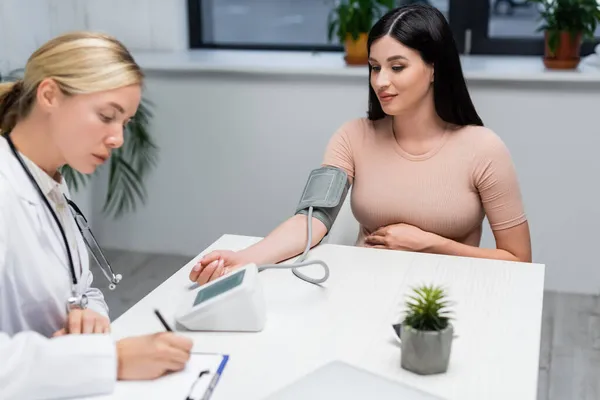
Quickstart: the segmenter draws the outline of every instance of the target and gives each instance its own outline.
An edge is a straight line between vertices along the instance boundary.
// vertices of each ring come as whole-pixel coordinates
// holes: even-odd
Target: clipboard
[[[209,353],[192,353],[185,370],[163,376],[157,379],[149,381],[118,381],[114,391],[108,395],[88,398],[95,400],[121,400],[140,399],[149,400],[153,399],[204,400],[209,400],[216,389],[220,378],[229,360],[229,355]]]
[[[186,400],[209,400],[216,387],[218,382],[229,359],[228,355],[196,353],[192,353],[192,358],[196,355],[200,355],[207,358],[211,356],[215,359],[214,360],[210,367],[203,360],[202,364],[207,366],[201,368],[194,382],[191,387]]]

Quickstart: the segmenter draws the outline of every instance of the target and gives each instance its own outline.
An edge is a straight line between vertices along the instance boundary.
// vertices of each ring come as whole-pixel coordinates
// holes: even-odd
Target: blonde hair
[[[16,82],[0,83],[0,133],[12,130],[18,121],[27,116],[31,110],[35,101],[38,86],[44,79],[52,78],[65,95],[84,94],[110,90],[134,84],[142,84],[144,75],[124,45],[111,36],[99,33],[87,32],[72,32],[57,37],[47,42],[32,54],[26,63],[23,79]]]

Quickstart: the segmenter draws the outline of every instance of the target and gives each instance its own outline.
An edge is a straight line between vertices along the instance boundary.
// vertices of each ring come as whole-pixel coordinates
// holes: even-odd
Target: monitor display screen
[[[194,306],[202,303],[218,295],[226,292],[238,286],[243,282],[244,277],[246,270],[242,270],[222,280],[203,289],[199,290],[194,302]]]

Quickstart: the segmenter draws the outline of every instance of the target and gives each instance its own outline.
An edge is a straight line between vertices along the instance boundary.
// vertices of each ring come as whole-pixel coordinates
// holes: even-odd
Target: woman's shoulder
[[[507,152],[508,148],[502,138],[493,130],[484,126],[464,126],[457,129],[455,133],[456,140],[466,145],[474,151],[482,155],[491,154],[498,152]]]
[[[491,167],[497,170],[502,170],[506,168],[512,168],[513,164],[512,156],[508,147],[498,133],[489,128],[481,126],[467,126],[459,129],[456,136],[457,144],[454,148],[461,152],[463,157],[471,160],[471,168],[474,174],[478,175],[483,171]]]
[[[358,117],[345,121],[338,129],[336,134],[341,134],[352,140],[357,140],[365,137],[366,136],[373,136],[373,134],[384,130],[389,123],[387,118],[375,121],[371,120],[366,117]]]

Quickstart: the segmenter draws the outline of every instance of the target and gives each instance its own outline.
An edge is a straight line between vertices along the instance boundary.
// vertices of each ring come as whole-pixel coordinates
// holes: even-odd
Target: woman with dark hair
[[[361,225],[356,245],[360,246],[484,258],[531,262],[530,234],[517,177],[509,152],[500,138],[483,124],[472,103],[463,75],[459,56],[449,25],[440,11],[430,5],[414,4],[391,10],[375,24],[369,34],[369,104],[368,117],[348,121],[334,134],[326,150],[323,165],[339,168],[346,172],[352,187],[351,202],[353,214]],[[215,251],[202,258],[190,273],[190,279],[202,284],[221,276],[234,268],[250,263],[262,264],[279,262],[300,254],[306,245],[307,215],[299,213],[283,223],[261,241],[239,252]],[[326,221],[315,214],[312,218],[312,246],[318,244],[328,232]],[[494,234],[497,248],[479,248],[483,221],[486,215]]]

